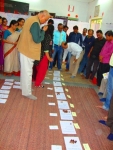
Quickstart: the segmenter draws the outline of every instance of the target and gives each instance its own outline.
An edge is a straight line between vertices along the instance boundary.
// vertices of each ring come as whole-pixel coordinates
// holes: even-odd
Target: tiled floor
[[[61,132],[60,123],[59,125],[60,117],[55,92],[47,89],[47,87],[53,88],[53,77],[49,71],[46,76],[50,78],[48,79],[45,78],[45,81],[50,83],[49,85],[45,85],[45,88],[35,88],[33,85],[33,94],[37,96],[39,100],[35,101],[29,100],[21,95],[21,90],[17,89],[11,89],[9,97],[6,104],[0,104],[0,150],[50,150],[52,145],[62,145],[62,150],[66,150],[64,142],[64,135]],[[94,85],[89,81],[81,78],[80,74],[74,79],[70,79],[70,75],[64,71],[61,72],[63,80],[61,82],[66,84],[63,86],[64,92],[66,88],[70,92],[65,92],[67,99],[68,103],[74,104],[74,108],[69,107],[72,112],[76,112],[77,116],[78,117],[74,117],[74,123],[79,123],[80,129],[76,129],[77,134],[83,146],[83,143],[89,144],[91,150],[113,150],[113,142],[107,141],[107,136],[109,133],[109,128],[105,127],[98,123],[98,120],[107,115],[107,112],[100,109],[96,108],[96,105],[101,105],[99,98],[97,94],[98,90],[98,87]],[[19,81],[19,77],[7,77],[0,74],[0,87],[2,86],[5,78],[12,78]],[[49,130],[49,125],[58,125],[59,129],[58,131],[53,131]],[[57,113],[59,117],[50,117],[48,113]],[[57,105],[53,106],[48,106],[48,102],[53,102]],[[47,95],[53,95],[53,98],[48,98]],[[71,96],[71,99],[67,97],[67,94]],[[70,135],[65,135],[66,137]]]

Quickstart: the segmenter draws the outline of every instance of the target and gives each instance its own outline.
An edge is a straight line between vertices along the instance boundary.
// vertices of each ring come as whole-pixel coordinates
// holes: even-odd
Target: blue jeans
[[[62,59],[63,48],[60,46],[54,45],[54,51],[52,55],[53,61],[57,53],[57,63],[58,67],[57,65],[58,69],[61,69]],[[53,62],[50,62],[50,64],[49,68],[51,68],[52,70],[53,66]]]
[[[66,69],[69,69],[69,67],[71,56],[71,52],[68,52],[68,56],[67,54],[68,59],[66,65]]]
[[[109,75],[107,85],[107,92],[106,101],[103,106],[104,109],[109,110],[111,98],[112,98],[113,88],[113,69],[111,66],[109,73]]]
[[[84,72],[83,72],[85,76],[86,74],[86,67],[85,70],[84,67],[85,67],[88,61],[88,59],[87,54],[84,54],[83,58],[80,64],[78,71],[78,73],[81,73],[83,70],[84,69]]]

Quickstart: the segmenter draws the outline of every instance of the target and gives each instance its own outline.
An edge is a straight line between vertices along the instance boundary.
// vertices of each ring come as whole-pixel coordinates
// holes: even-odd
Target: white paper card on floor
[[[73,119],[72,115],[71,110],[67,110],[63,109],[64,110],[60,110],[60,114],[61,120],[73,120]]]
[[[15,81],[14,84],[19,85],[20,85],[20,82]]]
[[[83,143],[84,150],[91,150],[88,143]]]
[[[51,150],[62,150],[62,146],[58,145],[51,145]]]
[[[4,82],[4,85],[8,85],[12,86],[14,84],[10,82]]]
[[[0,103],[4,104],[5,102],[6,104],[7,99],[0,99]]]
[[[14,82],[14,79],[5,79],[5,82]]]
[[[21,89],[22,88],[18,85],[14,85],[13,88],[17,89]]]
[[[45,79],[51,79],[49,77],[45,77]]]
[[[8,98],[8,95],[4,94],[0,94],[0,98],[5,99],[3,98]]]
[[[64,93],[57,92],[56,94],[55,92],[56,98],[60,100],[61,99],[62,100],[66,100],[66,97]]]
[[[55,92],[64,92],[63,88],[61,87],[54,87]]]
[[[62,134],[76,134],[76,132],[72,121],[60,121],[61,128],[62,132]]]
[[[67,101],[62,101],[58,100],[58,108],[61,109],[70,109]]]
[[[48,82],[44,82],[44,84],[51,84]]]
[[[57,130],[58,128],[58,126],[56,125],[51,125],[50,124],[49,129],[53,130]]]
[[[53,88],[48,88],[50,87],[46,88],[49,90],[53,90]]]
[[[65,145],[66,146],[66,150],[83,150],[82,146],[81,145],[80,141],[78,137],[64,137]]]
[[[55,82],[54,80],[53,85],[56,86],[62,86],[61,82]]]
[[[51,113],[48,115],[53,116],[58,116],[57,113]]]
[[[60,71],[54,71],[54,74],[60,74]]]
[[[56,81],[61,81],[60,77],[53,77],[53,80]]]
[[[53,97],[53,95],[47,95],[47,97]]]
[[[5,94],[9,94],[11,92],[8,90],[0,90],[0,93]]]
[[[54,77],[60,77],[60,74],[53,74]]]
[[[47,71],[52,73],[54,71]]]
[[[54,75],[52,74],[47,74],[50,75]]]
[[[2,86],[1,89],[11,89],[11,86]]]
[[[55,106],[55,103],[48,103],[48,105]]]

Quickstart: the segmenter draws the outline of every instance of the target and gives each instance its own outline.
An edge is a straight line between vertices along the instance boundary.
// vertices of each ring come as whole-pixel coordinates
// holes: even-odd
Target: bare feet
[[[107,118],[109,117],[106,116],[102,118],[106,121],[107,121]]]
[[[103,106],[97,106],[95,107],[103,109]]]
[[[39,87],[44,88],[44,85],[35,86],[37,85],[34,86],[39,88],[41,88]]]
[[[66,72],[70,71],[68,70],[70,69],[65,69]]]
[[[81,75],[82,79],[85,79],[85,76],[83,75]]]
[[[84,76],[83,73],[80,73],[80,76]]]

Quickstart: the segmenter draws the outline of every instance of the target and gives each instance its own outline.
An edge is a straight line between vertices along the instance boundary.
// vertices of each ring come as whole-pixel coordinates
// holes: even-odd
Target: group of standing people
[[[19,74],[20,69],[19,58],[19,54],[16,46],[19,39],[20,34],[25,21],[23,18],[20,18],[16,21],[17,20],[13,20],[11,21],[9,26],[7,26],[8,21],[6,20],[8,19],[4,18],[0,17],[0,47],[0,69],[3,73],[5,75],[13,75],[18,76]]]
[[[100,87],[103,76],[104,73],[109,72],[110,68],[109,62],[113,51],[113,32],[111,31],[107,31],[105,34],[105,38],[102,31],[103,30],[100,30],[96,31],[97,38],[96,38],[93,36],[94,32],[92,29],[87,30],[86,28],[83,29],[83,33],[82,34],[78,32],[78,26],[74,26],[73,28],[73,32],[70,33],[67,39],[66,32],[63,31],[63,27],[60,23],[58,26],[58,30],[54,32],[53,39],[53,43],[54,54],[53,52],[52,57],[54,60],[57,53],[57,64],[58,70],[62,70],[61,66],[62,64],[62,60],[63,58],[63,63],[66,63],[66,70],[64,71],[69,71],[71,74],[71,78],[75,78],[77,74],[77,73],[82,75],[82,77],[88,79],[93,80],[93,79],[96,75],[97,79],[97,85]],[[54,62],[50,63],[49,69],[52,69],[53,67]],[[64,49],[64,54],[63,52]],[[88,35],[87,33],[88,31]]]

